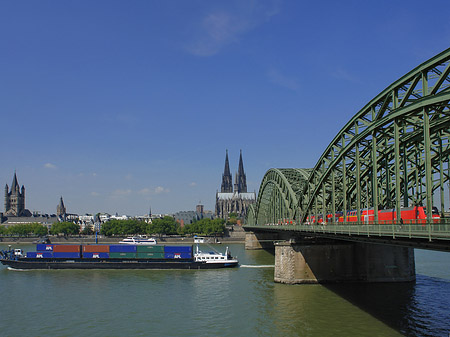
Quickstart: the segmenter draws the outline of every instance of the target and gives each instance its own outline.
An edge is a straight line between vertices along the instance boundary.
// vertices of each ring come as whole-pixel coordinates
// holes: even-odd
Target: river
[[[177,270],[140,270],[90,270],[16,271],[0,266],[0,299],[2,306],[0,313],[0,336],[321,336],[450,336],[450,253],[416,250],[416,282],[395,284],[299,285],[286,285],[273,282],[273,255],[266,251],[245,251],[243,244],[230,244],[231,252],[239,258],[241,266],[236,269],[183,271]],[[33,250],[35,245],[23,245],[24,250]],[[225,250],[224,245],[216,245],[217,250]]]

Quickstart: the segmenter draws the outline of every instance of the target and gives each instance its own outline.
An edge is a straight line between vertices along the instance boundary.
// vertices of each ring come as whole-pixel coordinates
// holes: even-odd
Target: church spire
[[[221,191],[223,193],[233,193],[232,177],[230,172],[228,156],[228,150],[226,150],[226,155],[224,172],[222,176],[222,180]]]
[[[19,186],[16,174],[16,172],[14,172],[14,175],[12,184],[11,188],[11,192],[15,192],[16,190],[19,191]]]
[[[240,156],[238,169],[238,173],[236,174],[235,187],[235,192],[242,193],[247,193],[246,175],[245,175],[242,157],[242,150],[240,150]]]
[[[63,201],[63,197],[61,195],[59,205],[57,205],[57,216],[63,221],[65,221],[66,211],[66,209]]]

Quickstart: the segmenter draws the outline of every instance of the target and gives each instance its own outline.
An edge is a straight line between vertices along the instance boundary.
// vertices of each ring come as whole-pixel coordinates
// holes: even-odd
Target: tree
[[[209,235],[220,235],[224,233],[225,229],[225,224],[224,226],[225,221],[222,219],[216,219],[212,220],[208,218],[205,218],[188,225],[183,228],[183,233],[186,234]]]
[[[48,235],[48,228],[41,224],[36,223],[32,224],[32,232],[37,236],[43,236]]]
[[[236,225],[238,220],[238,216],[237,213],[231,213],[230,212],[229,217],[227,221],[227,225]]]
[[[154,219],[151,224],[147,224],[147,233],[152,234],[159,234],[160,236],[166,234],[177,234],[178,225],[174,218],[169,216],[165,216],[164,218],[160,219]]]
[[[90,235],[94,234],[94,232],[92,228],[90,228],[92,227],[88,225],[86,226],[85,226],[83,230],[82,229],[81,234],[86,235]]]
[[[110,236],[117,235],[129,235],[142,234],[146,233],[147,229],[147,225],[144,221],[133,220],[112,220],[108,221],[102,225],[101,231],[100,231],[102,235]]]
[[[53,224],[50,230],[50,234],[56,235],[63,234],[65,235],[63,236],[74,235],[78,235],[80,231],[80,229],[79,225],[69,222],[61,222]]]

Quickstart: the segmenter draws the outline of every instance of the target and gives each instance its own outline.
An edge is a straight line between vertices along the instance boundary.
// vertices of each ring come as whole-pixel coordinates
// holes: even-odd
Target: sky
[[[169,0],[165,1],[137,0],[30,0],[14,1],[0,0],[0,183],[11,185],[14,173],[26,190],[26,209],[53,214],[62,195],[68,212],[81,214],[103,212],[133,215],[174,212],[194,209],[199,202],[208,210],[214,210],[216,192],[220,187],[227,149],[233,178],[238,168],[239,154],[242,150],[248,190],[257,192],[264,175],[270,168],[312,168],[339,130],[367,103],[390,84],[423,62],[450,47],[449,0],[435,1],[349,1],[218,0],[199,1]]]

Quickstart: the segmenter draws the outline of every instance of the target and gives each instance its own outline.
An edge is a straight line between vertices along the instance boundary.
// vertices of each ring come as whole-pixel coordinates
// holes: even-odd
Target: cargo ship
[[[227,246],[225,254],[218,252],[211,247],[211,251],[207,252],[200,251],[199,246],[159,245],[103,245],[97,244],[91,245],[36,244],[36,251],[23,253],[21,249],[0,250],[0,263],[14,269],[208,269],[227,268],[239,266],[237,258],[232,257]]]

